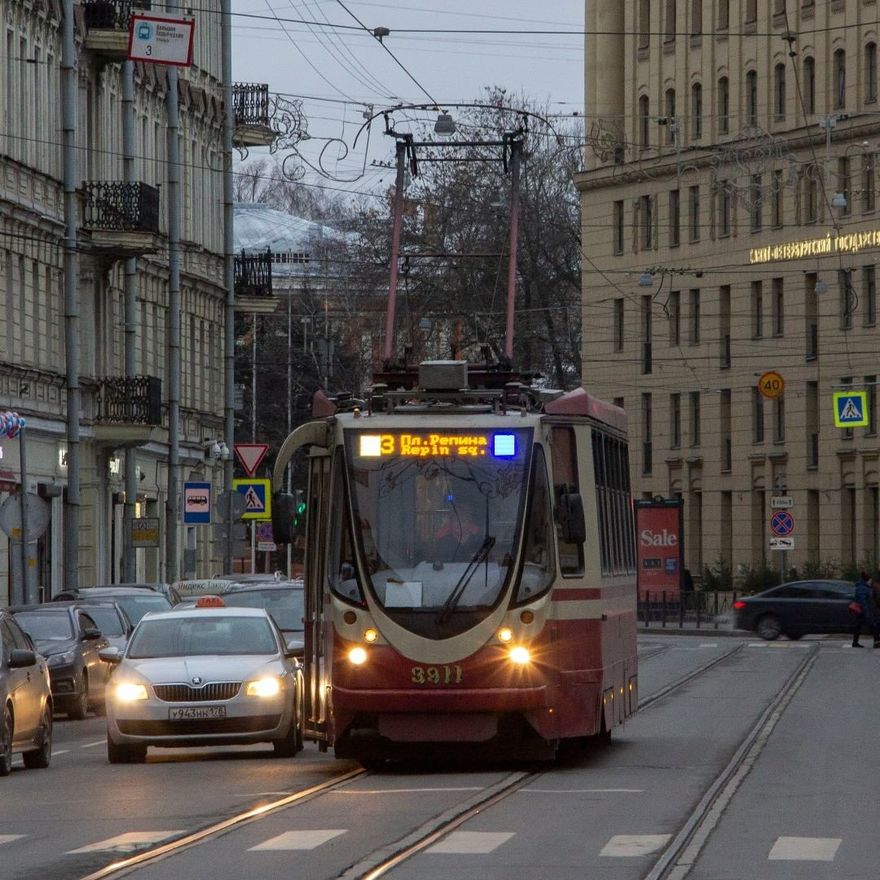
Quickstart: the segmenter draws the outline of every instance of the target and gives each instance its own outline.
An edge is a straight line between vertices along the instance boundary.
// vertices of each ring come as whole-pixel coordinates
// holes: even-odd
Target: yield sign
[[[248,476],[253,476],[266,455],[269,448],[268,444],[249,443],[240,443],[234,445],[234,451],[243,468]]]

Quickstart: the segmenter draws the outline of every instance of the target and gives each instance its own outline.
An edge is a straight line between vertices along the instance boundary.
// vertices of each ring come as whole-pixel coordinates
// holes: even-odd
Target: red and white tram
[[[309,448],[309,479],[305,553],[307,734],[339,755],[374,763],[389,757],[423,754],[429,744],[482,743],[493,756],[550,757],[562,741],[610,734],[637,706],[636,603],[635,558],[625,416],[623,411],[580,390],[553,394],[498,379],[461,361],[428,362],[376,389],[366,405],[342,407],[325,400],[323,413],[290,434],[275,464],[275,487],[280,490],[285,465],[298,447]]]

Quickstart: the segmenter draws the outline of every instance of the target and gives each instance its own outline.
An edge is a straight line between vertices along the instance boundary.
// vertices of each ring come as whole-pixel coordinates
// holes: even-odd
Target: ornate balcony
[[[149,11],[151,7],[151,0],[83,0],[84,16],[86,28],[85,48],[108,61],[124,60],[127,56],[131,15],[136,12]]]
[[[159,230],[159,189],[143,183],[103,182],[84,182],[82,186],[83,203],[82,228],[89,235],[83,243],[84,250],[113,259],[122,259],[158,251],[161,245]]]
[[[233,95],[234,127],[233,142],[238,147],[271,146],[278,136],[278,132],[271,127],[272,110],[268,84],[233,83]]]
[[[236,310],[249,313],[270,313],[276,311],[277,299],[273,294],[272,277],[272,252],[268,248],[264,253],[242,253],[234,257],[234,287],[236,303]]]
[[[139,446],[160,438],[160,427],[162,418],[161,379],[151,376],[134,376],[130,377],[112,377],[100,379],[95,392],[95,410],[94,429],[96,442],[116,448],[127,446]]]

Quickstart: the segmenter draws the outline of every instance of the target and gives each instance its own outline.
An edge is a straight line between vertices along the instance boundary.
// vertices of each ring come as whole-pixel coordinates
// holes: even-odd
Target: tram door
[[[325,624],[326,554],[330,491],[330,457],[324,452],[317,452],[313,449],[309,465],[309,499],[307,511],[305,577],[305,652],[307,704],[306,709],[306,727],[321,740],[326,740],[328,714],[326,700],[328,691],[325,680],[328,674],[325,652]]]

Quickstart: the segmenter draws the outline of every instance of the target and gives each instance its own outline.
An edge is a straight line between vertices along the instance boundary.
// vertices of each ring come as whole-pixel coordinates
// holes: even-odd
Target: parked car
[[[107,756],[111,763],[143,763],[148,747],[209,746],[219,744],[271,742],[277,755],[293,757],[302,746],[303,682],[300,665],[285,648],[283,637],[267,612],[261,609],[222,607],[222,601],[213,596],[206,607],[184,608],[147,616],[136,627],[124,654],[112,648],[102,652],[102,659],[115,665],[107,700]]]
[[[38,652],[44,656],[48,664],[54,708],[77,720],[84,719],[89,708],[103,715],[105,685],[109,670],[100,658],[98,652],[109,645],[94,620],[85,609],[71,603],[60,604],[48,603],[40,605],[16,606],[9,609],[15,616],[16,621],[32,640]]]
[[[254,581],[230,584],[221,595],[226,605],[230,607],[244,607],[263,608],[268,612],[284,635],[286,645],[301,661],[304,655],[304,586],[302,580],[274,581],[268,582]]]
[[[21,753],[26,768],[48,768],[51,759],[53,724],[53,706],[48,665],[45,659],[36,652],[34,645],[9,611],[0,608],[0,777],[10,774],[14,754]]]
[[[854,585],[848,581],[823,579],[788,582],[760,593],[736,600],[733,605],[735,616],[734,624],[735,628],[753,631],[766,640],[773,640],[783,634],[795,640],[806,634],[837,633],[851,632],[855,621],[847,606],[853,601]]]
[[[149,611],[164,611],[170,609],[172,603],[163,595],[150,587],[141,586],[137,587],[116,585],[114,586],[96,586],[65,590],[54,597],[52,601],[75,601],[79,603],[104,603],[112,601],[120,605],[133,626]]]

